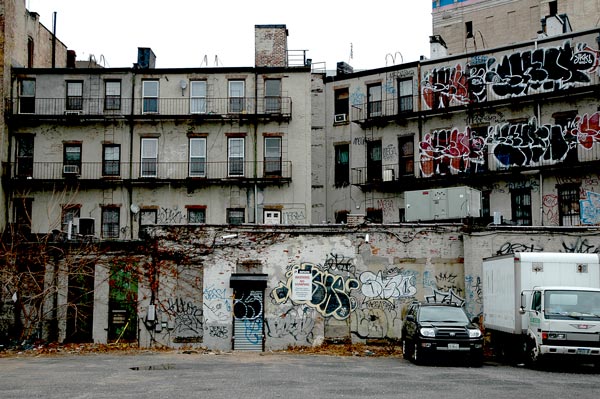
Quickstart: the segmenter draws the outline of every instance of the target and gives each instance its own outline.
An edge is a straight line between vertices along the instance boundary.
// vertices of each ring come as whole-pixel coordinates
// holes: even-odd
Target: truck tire
[[[534,340],[529,338],[526,342],[525,358],[525,362],[528,367],[533,368],[540,366],[542,356],[541,355]]]

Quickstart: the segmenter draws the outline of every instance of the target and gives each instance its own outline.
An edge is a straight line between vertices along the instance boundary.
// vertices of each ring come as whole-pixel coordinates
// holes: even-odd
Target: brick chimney
[[[284,67],[288,66],[287,53],[287,39],[288,33],[286,25],[255,25],[255,67]]]

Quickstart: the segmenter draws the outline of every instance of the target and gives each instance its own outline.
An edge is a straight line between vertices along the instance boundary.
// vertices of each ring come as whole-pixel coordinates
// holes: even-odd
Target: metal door
[[[264,306],[263,301],[264,295],[264,291],[260,290],[236,289],[234,293],[235,297],[233,310],[234,316],[234,329],[233,350],[244,351],[263,351],[264,347],[264,314],[263,310]]]

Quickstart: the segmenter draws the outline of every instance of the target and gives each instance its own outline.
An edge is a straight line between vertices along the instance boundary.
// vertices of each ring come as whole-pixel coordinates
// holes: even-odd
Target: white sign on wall
[[[308,301],[312,300],[312,270],[294,270],[292,282],[292,300],[297,301]]]

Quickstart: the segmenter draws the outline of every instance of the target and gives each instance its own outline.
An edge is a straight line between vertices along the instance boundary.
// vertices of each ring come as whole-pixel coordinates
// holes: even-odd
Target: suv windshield
[[[465,313],[461,308],[449,306],[423,306],[420,310],[419,317],[419,321],[424,322],[452,322],[469,323],[468,318]]]

